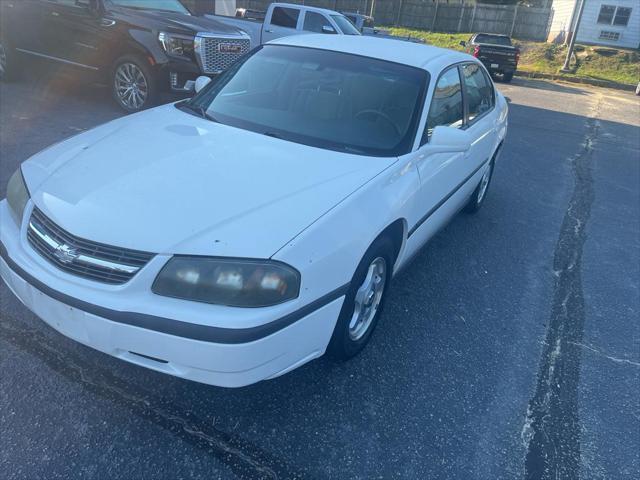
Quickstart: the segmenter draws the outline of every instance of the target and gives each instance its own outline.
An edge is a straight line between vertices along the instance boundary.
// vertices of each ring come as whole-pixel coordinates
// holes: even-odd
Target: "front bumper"
[[[323,354],[329,341],[343,301],[342,289],[324,297],[323,301],[288,312],[281,306],[264,309],[235,309],[159,297],[149,291],[150,281],[167,259],[159,255],[125,285],[117,286],[104,285],[75,277],[58,270],[32,250],[27,241],[24,220],[22,230],[11,219],[6,201],[0,202],[0,275],[17,298],[44,321],[62,334],[88,346],[135,364],[190,380],[225,387],[239,387],[281,375]],[[25,214],[26,220],[31,209],[29,205]],[[240,328],[233,328],[230,319]]]

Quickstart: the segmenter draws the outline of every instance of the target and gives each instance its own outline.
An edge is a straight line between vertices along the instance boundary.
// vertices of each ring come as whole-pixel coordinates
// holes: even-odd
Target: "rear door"
[[[2,35],[2,39],[9,47],[32,53],[41,53],[42,50],[37,33],[41,30],[42,25],[43,7],[43,2],[40,0],[0,0],[0,31]]]
[[[300,9],[297,8],[276,6],[272,9],[270,18],[267,18],[263,27],[262,40],[263,43],[282,37],[297,34],[298,23],[301,20]]]

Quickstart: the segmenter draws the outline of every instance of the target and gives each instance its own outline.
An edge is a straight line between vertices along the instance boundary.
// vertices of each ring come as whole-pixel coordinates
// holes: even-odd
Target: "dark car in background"
[[[152,106],[161,92],[188,93],[193,89],[194,81],[200,75],[218,75],[251,49],[248,35],[238,29],[207,18],[192,15],[179,0],[1,0],[0,5],[0,75],[5,78],[19,75],[22,69],[29,68],[32,62],[39,61],[90,75],[96,81],[110,84],[115,101],[124,109],[131,112]]]
[[[469,41],[460,43],[468,53],[479,59],[491,74],[499,74],[504,82],[510,82],[517,69],[520,55],[520,51],[518,47],[513,45],[510,37],[505,35],[492,34],[488,33],[476,33],[470,37]]]

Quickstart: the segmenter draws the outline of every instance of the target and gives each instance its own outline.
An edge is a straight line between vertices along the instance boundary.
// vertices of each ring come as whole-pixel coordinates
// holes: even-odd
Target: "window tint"
[[[478,117],[488,111],[493,107],[494,99],[493,87],[490,80],[479,65],[475,64],[467,64],[462,67],[462,71],[464,78],[466,100],[468,107],[468,122],[472,122]]]
[[[509,37],[501,35],[479,34],[475,38],[475,43],[483,43],[499,45],[508,46],[512,46],[511,41]]]
[[[452,67],[441,76],[436,85],[435,90],[429,111],[425,132],[421,144],[428,142],[434,128],[441,125],[459,128],[463,125],[463,104],[460,79],[457,67]]]
[[[355,154],[391,157],[405,154],[412,148],[423,103],[423,93],[429,79],[425,70],[366,57],[316,49],[265,44],[221,75],[212,87],[204,89],[190,101],[193,106],[206,109],[207,113],[223,124],[311,146]]]
[[[274,25],[289,28],[296,29],[299,13],[300,11],[296,9],[280,7],[275,7],[273,10],[271,22]]]
[[[627,7],[618,7],[614,18],[613,25],[621,26],[625,26],[628,24],[632,9]]]
[[[601,5],[599,15],[597,21],[599,23],[607,24],[611,24],[612,22],[616,7],[611,5]]]
[[[334,21],[338,26],[344,35],[360,35],[360,31],[345,17],[342,15],[337,15],[333,14],[335,15],[331,15]]]
[[[306,11],[305,16],[303,30],[307,31],[319,33],[323,33],[322,29],[324,26],[331,27],[335,32],[335,30],[324,16],[318,13],[314,12]]]

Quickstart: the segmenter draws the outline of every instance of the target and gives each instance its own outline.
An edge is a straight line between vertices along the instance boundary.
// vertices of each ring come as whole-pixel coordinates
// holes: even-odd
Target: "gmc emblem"
[[[219,44],[218,45],[218,51],[221,53],[241,53],[243,47],[239,44],[231,43],[221,43]]]

